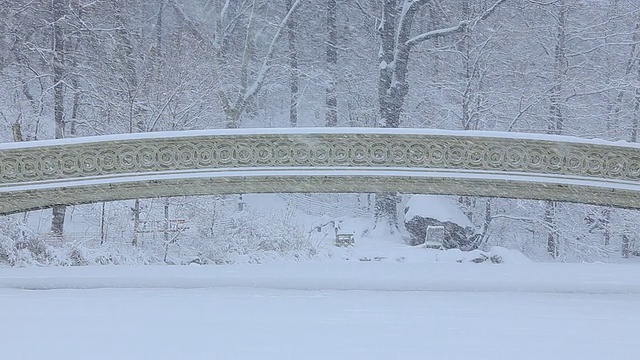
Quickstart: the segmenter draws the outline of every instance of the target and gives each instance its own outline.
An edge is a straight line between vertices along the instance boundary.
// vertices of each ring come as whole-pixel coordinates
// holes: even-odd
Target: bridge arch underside
[[[0,144],[0,215],[64,205],[143,198],[250,193],[346,193],[389,192],[458,195],[561,201],[628,208],[640,208],[640,145],[546,135],[414,129],[365,129],[343,128],[299,129],[246,129],[134,134]]]
[[[83,179],[61,183],[51,182],[38,185],[34,188],[23,185],[2,189],[0,211],[2,215],[47,208],[57,205],[71,205],[141,198],[227,194],[270,193],[359,193],[396,192],[410,194],[429,194],[492,197],[537,200],[552,200],[597,205],[608,205],[625,208],[640,208],[640,184],[602,182],[595,179],[577,179],[555,178],[547,176],[533,180],[531,175],[505,174],[494,174],[479,172],[418,172],[414,169],[398,170],[351,169],[311,170],[290,169],[274,170],[231,171],[214,173],[202,172],[191,174],[151,174],[134,177],[111,177],[107,183],[102,179]]]

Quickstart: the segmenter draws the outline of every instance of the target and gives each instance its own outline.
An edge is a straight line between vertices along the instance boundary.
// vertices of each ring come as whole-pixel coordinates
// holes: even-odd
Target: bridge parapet
[[[255,129],[133,134],[65,140],[0,144],[0,193],[3,197],[0,214],[56,205],[139,197],[244,192],[345,192],[378,191],[422,192],[542,199],[552,199],[640,208],[640,148],[635,145],[557,136],[505,133],[442,131],[411,129]],[[26,198],[29,205],[18,205]]]

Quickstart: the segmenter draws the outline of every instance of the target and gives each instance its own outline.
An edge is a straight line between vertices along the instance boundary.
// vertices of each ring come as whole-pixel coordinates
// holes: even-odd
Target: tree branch
[[[476,26],[480,21],[484,20],[492,14],[502,4],[509,0],[497,0],[493,5],[486,10],[479,16],[474,19],[469,19],[460,21],[457,25],[451,27],[434,30],[418,35],[408,40],[405,44],[409,47],[411,47],[429,39],[441,36],[446,35],[457,33],[462,31],[466,28],[470,26],[472,28]]]
[[[256,79],[252,85],[247,89],[242,99],[246,102],[254,96],[260,89],[263,85],[267,74],[271,67],[270,63],[272,59],[276,44],[282,34],[283,29],[289,21],[290,18],[302,2],[302,0],[296,0],[289,10],[287,14],[283,19],[278,26],[277,31],[272,40]]]
[[[410,47],[417,45],[417,44],[435,37],[456,33],[463,31],[470,22],[467,20],[463,20],[458,23],[458,25],[451,27],[434,30],[421,34],[412,38],[408,40],[405,44]]]
[[[179,19],[188,25],[187,28],[196,39],[200,43],[206,46],[211,46],[211,42],[201,29],[198,26],[194,21],[192,21],[180,6],[175,0],[171,0],[171,4],[175,11],[175,14],[178,15]]]

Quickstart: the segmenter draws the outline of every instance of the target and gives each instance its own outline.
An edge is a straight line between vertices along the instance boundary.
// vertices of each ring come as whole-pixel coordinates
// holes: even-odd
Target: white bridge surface
[[[502,197],[564,201],[635,208],[640,208],[640,147],[635,144],[549,135],[468,131],[448,131],[423,129],[296,128],[292,129],[240,129],[128,134],[69,139],[0,144],[0,215],[54,206],[149,197],[237,193],[336,192],[399,192]]]
[[[317,262],[232,266],[150,267],[96,267],[3,269],[0,273],[0,306],[3,310],[0,331],[3,359],[394,359],[636,359],[640,330],[640,267],[633,265],[595,264],[464,264],[376,262],[354,263]]]

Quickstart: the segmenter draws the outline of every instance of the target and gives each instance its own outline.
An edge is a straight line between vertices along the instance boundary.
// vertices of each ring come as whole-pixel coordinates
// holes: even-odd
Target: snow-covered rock
[[[464,250],[470,250],[474,248],[474,243],[477,237],[476,230],[471,222],[458,206],[455,200],[450,197],[445,196],[427,195],[414,195],[408,201],[405,208],[405,227],[410,234],[410,245],[416,245],[424,243],[427,229],[430,226],[440,226],[444,227],[444,247],[448,249],[457,248]]]

